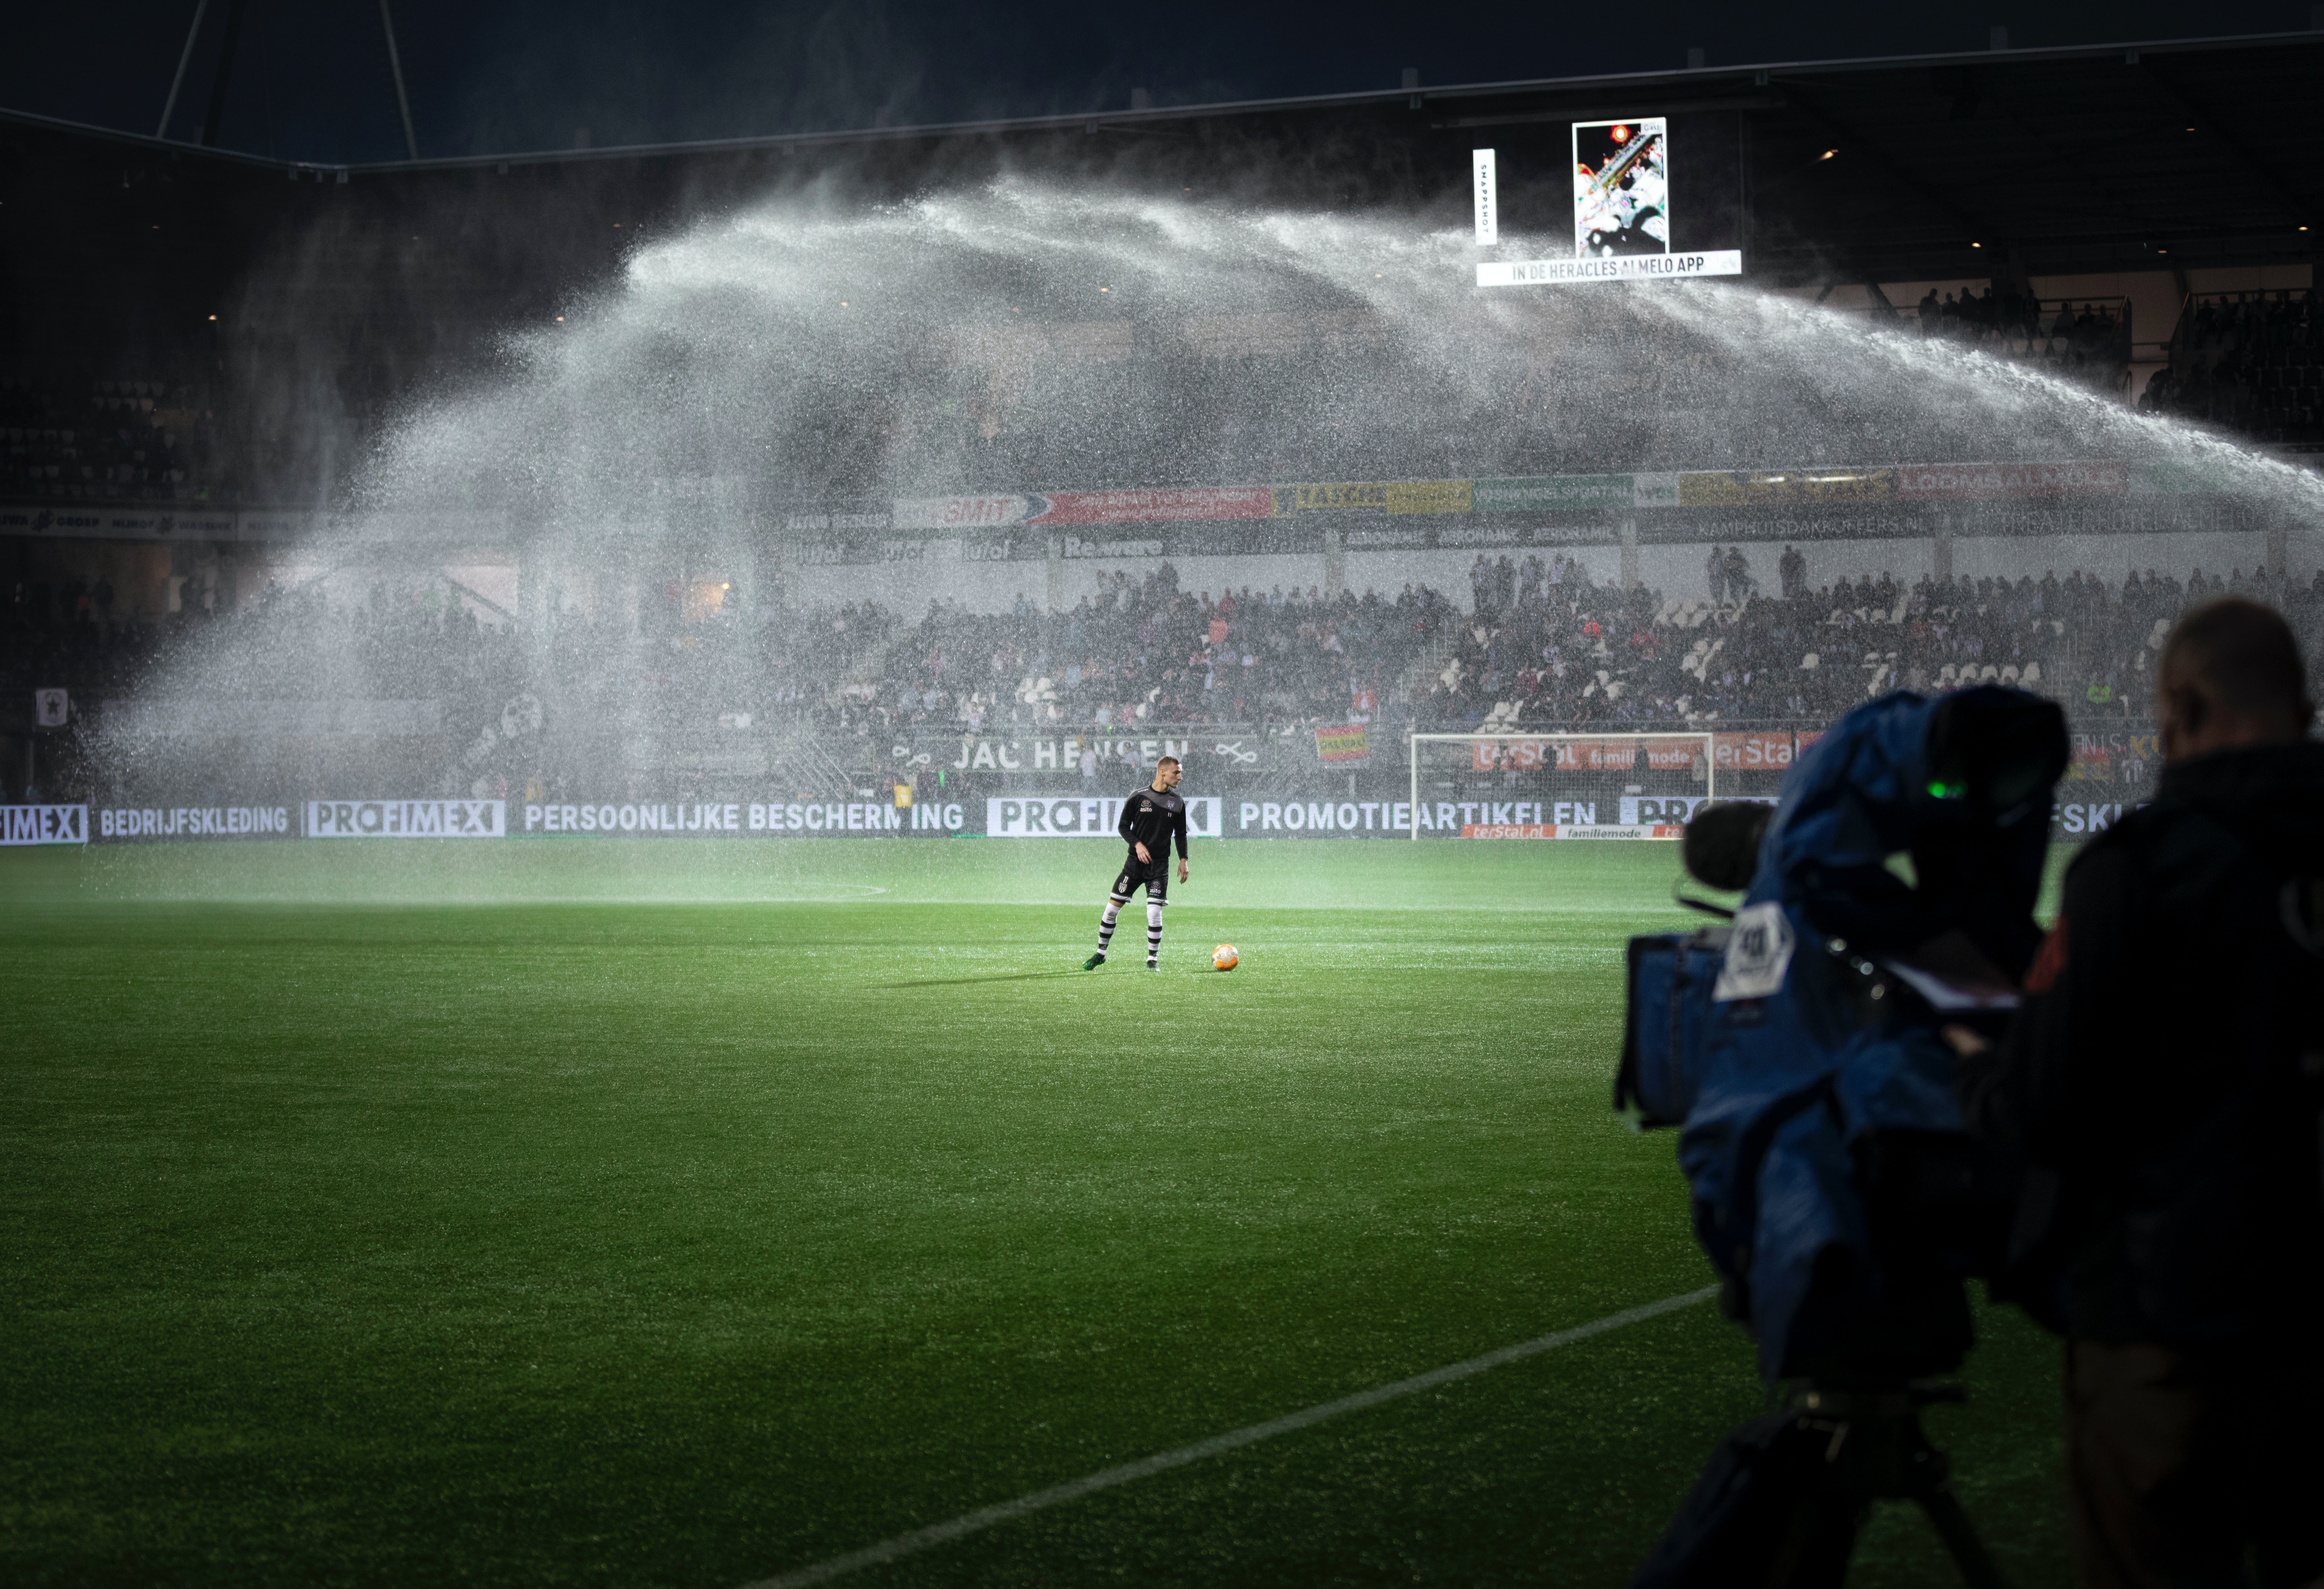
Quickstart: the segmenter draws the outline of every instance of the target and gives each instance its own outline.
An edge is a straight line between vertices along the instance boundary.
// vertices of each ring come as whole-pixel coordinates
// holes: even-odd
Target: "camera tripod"
[[[1812,1385],[1794,1393],[1789,1405],[1800,1431],[1830,1437],[1806,1494],[1784,1531],[1766,1584],[1784,1589],[1836,1589],[1843,1581],[1859,1529],[1873,1501],[1903,1500],[1916,1502],[1932,1524],[1970,1589],[2005,1589],[2005,1582],[1949,1486],[1950,1465],[1945,1454],[1932,1445],[1921,1427],[1920,1409],[1932,1403],[1966,1401],[1966,1392],[1956,1385],[1840,1389]]]

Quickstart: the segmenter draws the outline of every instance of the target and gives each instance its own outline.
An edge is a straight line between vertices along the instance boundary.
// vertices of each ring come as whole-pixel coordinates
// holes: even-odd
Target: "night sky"
[[[572,147],[583,127],[595,146],[863,126],[884,106],[896,125],[1129,106],[1132,88],[1148,88],[1157,106],[1393,87],[1407,65],[1435,84],[1678,68],[1695,44],[1716,64],[1985,49],[1989,24],[2006,23],[2017,47],[2292,31],[2312,25],[2308,0],[1997,4],[1991,14],[1940,6],[1648,5],[1239,5],[942,4],[940,0],[767,0],[761,4],[621,4],[612,0],[394,0],[395,21],[422,155],[466,155]],[[269,157],[328,162],[398,159],[403,152],[375,0],[250,0],[217,142]],[[18,6],[0,62],[0,105],[140,133],[154,131],[196,0],[126,0],[121,5]],[[192,140],[204,122],[228,0],[211,0],[171,133]]]

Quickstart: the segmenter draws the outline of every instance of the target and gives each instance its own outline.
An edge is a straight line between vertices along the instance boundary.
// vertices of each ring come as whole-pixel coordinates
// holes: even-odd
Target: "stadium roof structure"
[[[1466,150],[1486,140],[1508,144],[1563,186],[1567,123],[1638,115],[1692,121],[1735,189],[1731,225],[1759,272],[1790,278],[1844,272],[1874,281],[2006,274],[2011,268],[2057,271],[2310,259],[2324,232],[2324,124],[2314,115],[2316,85],[2324,79],[2324,31],[2254,36],[1819,61],[1403,88],[1252,101],[624,148],[379,163],[365,172],[473,169],[520,162],[588,162],[950,141],[1200,134],[1216,158],[1231,159],[1238,134],[1259,143],[1395,146],[1440,156],[1394,162],[1402,193],[1379,193],[1379,173],[1337,173],[1374,196],[1412,199],[1465,189]],[[1699,118],[1733,122],[1730,150]]]
[[[2312,262],[2324,231],[2324,125],[2315,115],[2315,84],[2324,80],[2324,31],[2280,34],[1850,60],[1777,62],[1627,75],[1434,86],[1293,98],[664,144],[335,165],[279,161],[0,111],[0,273],[15,346],[44,363],[107,348],[208,347],[221,313],[271,321],[277,335],[398,349],[398,365],[459,354],[489,327],[536,315],[611,271],[641,232],[809,179],[890,197],[1014,169],[1297,206],[1401,206],[1428,226],[1465,226],[1470,149],[1499,149],[1504,226],[1554,240],[1564,230],[1568,121],[1655,115],[1671,119],[1675,241],[1684,248],[1741,247],[1748,277],[1774,284],[1938,281]]]

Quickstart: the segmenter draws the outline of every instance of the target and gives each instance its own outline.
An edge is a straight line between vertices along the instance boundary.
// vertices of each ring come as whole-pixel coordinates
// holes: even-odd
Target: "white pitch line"
[[[817,1563],[745,1585],[743,1589],[804,1589],[863,1568],[891,1562],[1020,1517],[1339,1417],[1479,1374],[1504,1365],[1708,1300],[1718,1293],[1714,1286],[1617,1312],[1596,1320],[1115,1467],[987,1507]]]

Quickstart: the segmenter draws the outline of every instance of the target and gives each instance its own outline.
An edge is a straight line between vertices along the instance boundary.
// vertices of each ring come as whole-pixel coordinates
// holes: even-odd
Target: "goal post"
[[[1409,736],[1409,835],[1482,838],[1675,838],[1693,811],[1717,796],[1716,742],[1712,732],[1579,732],[1534,733],[1481,731],[1464,734],[1414,734]]]

